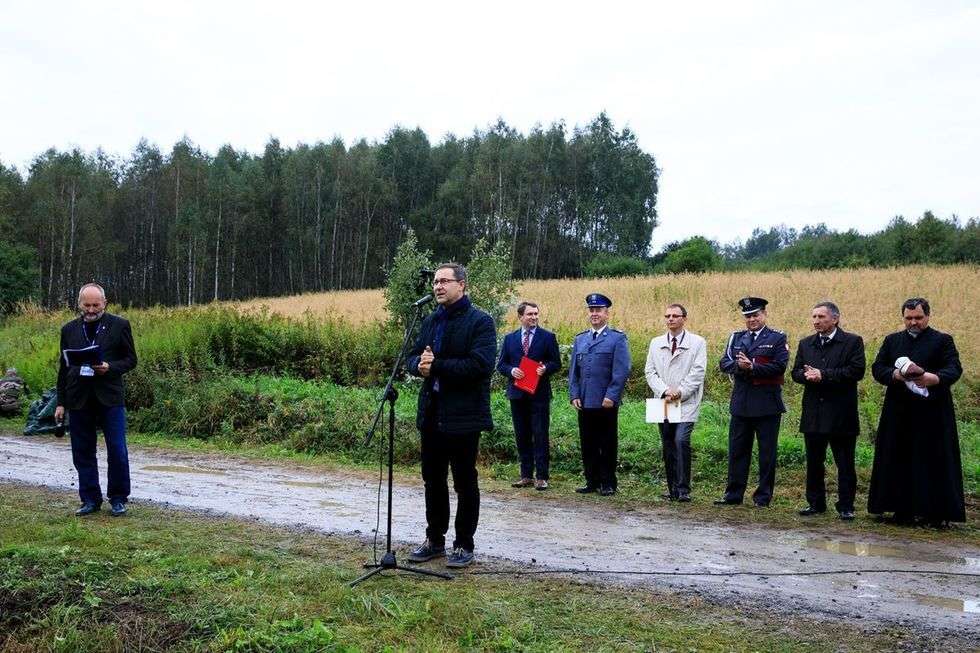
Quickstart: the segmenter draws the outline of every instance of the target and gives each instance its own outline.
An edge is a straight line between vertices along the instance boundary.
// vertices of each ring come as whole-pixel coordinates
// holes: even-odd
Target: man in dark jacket
[[[892,512],[897,523],[912,524],[917,519],[934,526],[965,521],[965,502],[957,426],[951,387],[962,376],[962,368],[952,336],[929,327],[930,304],[922,297],[907,300],[901,308],[906,329],[886,336],[872,366],[872,374],[886,389],[877,435],[873,467],[869,490],[868,511],[873,514]]]
[[[490,381],[496,356],[496,330],[492,317],[472,305],[466,291],[466,271],[460,264],[448,263],[437,267],[433,284],[438,309],[423,321],[417,340],[408,355],[406,366],[410,373],[424,378],[418,401],[417,426],[421,434],[421,463],[425,492],[427,530],[425,541],[410,553],[409,561],[422,562],[445,554],[445,535],[448,529],[450,511],[447,476],[451,467],[457,500],[453,549],[446,562],[449,568],[467,567],[474,559],[474,534],[478,523],[480,499],[476,466],[480,433],[493,428],[490,409]]]
[[[67,408],[73,461],[79,480],[79,493],[82,504],[75,514],[81,516],[99,511],[103,499],[100,485],[96,453],[96,429],[101,426],[105,438],[108,464],[108,481],[107,494],[114,516],[125,515],[130,488],[123,375],[136,367],[137,359],[130,323],[124,318],[107,313],[105,290],[95,282],[83,285],[78,296],[79,317],[65,324],[61,331],[59,350],[61,354],[57,385],[58,402],[55,412],[55,422],[62,423]],[[64,350],[85,348],[97,345],[101,352],[101,363],[93,365],[69,365]]]
[[[719,364],[722,372],[731,375],[733,383],[730,405],[728,483],[724,496],[714,501],[715,505],[737,505],[742,503],[747,484],[754,438],[758,439],[759,483],[753,495],[753,502],[756,508],[767,508],[773,496],[775,479],[778,435],[782,414],[785,410],[782,395],[782,386],[789,356],[786,334],[767,326],[767,299],[756,297],[745,297],[739,301],[739,309],[745,320],[746,330],[733,331]]]
[[[804,435],[807,459],[806,496],[809,505],[798,512],[803,517],[826,512],[825,468],[824,464],[829,443],[838,471],[838,500],[835,506],[841,520],[854,520],[854,501],[856,488],[855,449],[859,428],[857,383],[864,377],[866,365],[863,340],[860,336],[843,331],[839,326],[840,311],[834,303],[829,301],[815,304],[810,317],[816,334],[800,340],[791,375],[794,381],[804,385],[800,430]]]
[[[508,379],[506,394],[510,402],[516,442],[520,459],[521,479],[511,485],[517,488],[534,486],[538,491],[548,489],[550,448],[549,444],[551,388],[550,376],[559,370],[561,366],[559,350],[555,334],[539,326],[539,310],[536,303],[524,301],[517,306],[517,314],[522,327],[504,336],[497,370]],[[537,363],[533,372],[538,379],[533,394],[518,387],[514,382],[526,378],[520,362],[526,357]]]

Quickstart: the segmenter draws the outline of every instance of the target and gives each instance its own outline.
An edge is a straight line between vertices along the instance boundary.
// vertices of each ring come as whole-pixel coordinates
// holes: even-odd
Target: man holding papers
[[[135,367],[137,360],[130,324],[124,318],[107,313],[105,291],[96,283],[83,285],[78,296],[78,305],[81,315],[63,326],[60,339],[61,356],[57,384],[58,403],[54,419],[61,424],[67,409],[73,461],[79,480],[79,495],[83,505],[75,513],[80,516],[98,512],[103,501],[96,455],[96,428],[101,427],[105,437],[108,466],[108,481],[107,494],[114,516],[125,514],[130,488],[129,462],[126,441],[126,422],[123,375]]]
[[[662,444],[662,453],[668,490],[663,498],[685,502],[690,502],[691,456],[690,439],[703,396],[707,357],[705,339],[685,329],[687,314],[685,307],[677,303],[667,306],[664,315],[668,333],[651,339],[645,369],[645,376],[653,394],[654,414],[647,420],[658,423]]]
[[[542,491],[548,488],[550,454],[549,450],[550,404],[552,393],[549,377],[560,369],[561,365],[557,339],[553,333],[539,326],[539,309],[536,303],[524,301],[517,306],[517,315],[522,328],[505,335],[497,370],[508,379],[506,394],[510,402],[516,442],[520,460],[520,480],[513,483],[513,487],[521,488],[533,486]]]

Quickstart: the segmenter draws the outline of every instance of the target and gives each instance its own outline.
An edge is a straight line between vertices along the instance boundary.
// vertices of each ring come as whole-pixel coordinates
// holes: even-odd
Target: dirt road
[[[731,573],[747,571],[747,575],[709,576],[607,575],[602,581],[681,588],[728,603],[764,606],[768,609],[876,623],[899,624],[935,632],[956,633],[980,641],[980,547],[859,536],[843,539],[817,537],[811,532],[719,524],[645,511],[610,511],[597,506],[537,500],[517,494],[483,496],[476,552],[485,559],[499,558],[532,568],[586,568],[598,570]],[[377,481],[354,473],[326,472],[220,456],[135,448],[130,451],[133,482],[132,510],[148,501],[364,538],[372,535],[377,505]],[[0,492],[4,481],[71,489],[76,481],[67,440],[23,437],[0,435]],[[404,563],[406,547],[425,537],[421,484],[398,484],[394,492],[395,537]],[[858,569],[956,572],[975,576],[871,572],[776,577],[776,573]]]

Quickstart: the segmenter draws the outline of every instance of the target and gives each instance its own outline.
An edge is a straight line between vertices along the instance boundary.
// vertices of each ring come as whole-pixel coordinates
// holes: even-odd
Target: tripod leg
[[[407,566],[398,566],[397,569],[417,574],[432,576],[449,580],[455,578],[451,574],[440,572],[438,572],[426,569]]]
[[[377,566],[353,581],[349,583],[349,587],[353,587],[366,580],[378,574],[382,571],[382,566]]]

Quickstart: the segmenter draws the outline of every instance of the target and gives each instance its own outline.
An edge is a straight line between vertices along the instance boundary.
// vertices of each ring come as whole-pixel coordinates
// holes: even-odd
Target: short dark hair
[[[836,304],[830,301],[823,301],[814,305],[812,309],[822,308],[820,307],[827,308],[833,317],[838,318],[840,317],[840,311]]]
[[[676,308],[680,310],[683,317],[686,318],[687,316],[687,312],[686,308],[682,305],[678,303],[672,303],[667,306],[667,308]]]
[[[438,265],[435,269],[437,270],[442,269],[452,269],[454,274],[455,280],[462,282],[466,281],[466,268],[460,264],[453,262],[447,262]]]
[[[902,305],[901,315],[904,315],[905,310],[913,310],[919,307],[921,307],[926,316],[930,315],[930,306],[927,299],[920,297],[914,297],[906,300]]]
[[[523,301],[518,304],[517,308],[517,312],[518,316],[523,316],[527,307],[539,308],[536,303],[528,301]]]

